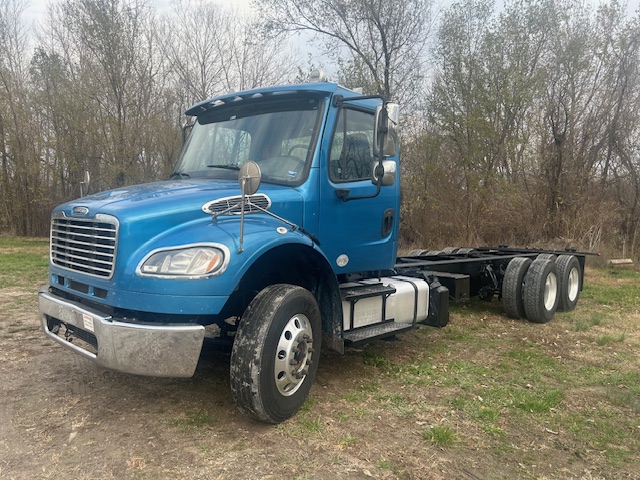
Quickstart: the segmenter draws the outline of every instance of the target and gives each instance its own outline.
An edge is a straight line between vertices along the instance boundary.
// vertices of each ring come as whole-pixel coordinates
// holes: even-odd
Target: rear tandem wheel
[[[509,262],[504,275],[502,287],[502,298],[503,308],[507,316],[514,319],[523,319],[526,315],[524,306],[523,291],[523,284],[526,272],[532,262],[531,259],[524,257],[515,257]]]
[[[570,311],[574,309],[577,303],[582,286],[581,283],[582,279],[580,263],[576,257],[572,255],[560,255],[556,260],[556,264],[558,271],[558,290],[559,298],[558,311]]]
[[[557,309],[559,301],[558,288],[558,272],[555,261],[548,259],[538,258],[533,261],[528,269],[524,279],[524,291],[523,295],[526,318],[531,322],[538,323],[546,323],[552,319]]]

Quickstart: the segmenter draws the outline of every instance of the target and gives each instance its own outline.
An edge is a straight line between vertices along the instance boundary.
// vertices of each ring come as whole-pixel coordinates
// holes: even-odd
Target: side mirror
[[[243,195],[252,195],[259,189],[261,178],[261,172],[258,164],[252,161],[245,162],[240,169],[238,177],[239,184]]]
[[[396,179],[396,172],[397,166],[395,161],[389,160],[383,160],[381,169],[380,164],[376,162],[374,166],[374,172],[373,176],[372,183],[375,184],[381,183],[381,186],[390,186],[394,184]]]
[[[399,129],[398,127],[400,110],[399,105],[395,103],[388,103],[376,106],[375,119],[374,142],[376,154],[379,154],[382,140],[383,143],[382,148],[383,156],[388,157],[395,156],[397,150]]]

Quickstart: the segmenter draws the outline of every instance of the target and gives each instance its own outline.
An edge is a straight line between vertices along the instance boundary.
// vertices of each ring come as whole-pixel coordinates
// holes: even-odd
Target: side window
[[[330,152],[329,167],[329,178],[335,182],[342,182],[371,179],[373,171],[374,159],[372,150],[374,127],[374,114],[369,112],[347,108],[343,108],[340,112],[332,140]]]

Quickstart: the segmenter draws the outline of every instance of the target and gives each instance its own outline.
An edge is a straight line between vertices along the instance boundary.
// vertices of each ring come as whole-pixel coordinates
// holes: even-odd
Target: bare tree
[[[340,64],[342,78],[348,86],[364,86],[368,93],[375,93],[407,103],[415,98],[426,75],[426,47],[432,23],[432,1],[426,0],[257,0],[264,15],[264,24],[268,32],[279,33],[309,33],[325,42],[326,51]]]
[[[223,93],[279,83],[292,79],[295,72],[295,64],[291,62],[291,51],[282,39],[259,39],[255,34],[256,27],[252,18],[232,9],[226,9],[217,4],[185,0],[174,4],[173,11],[162,19],[159,28],[162,50],[167,60],[167,69],[173,73],[174,89],[183,93],[185,107],[191,103]]]
[[[619,232],[619,242],[624,256],[637,254],[640,248],[640,42],[640,11],[630,20],[625,19],[624,9],[619,4],[614,3],[600,8],[598,19],[602,39],[601,56],[607,59],[605,73],[606,87],[600,107],[603,132],[600,140],[602,161],[598,165],[602,177],[601,184],[606,185],[612,183],[616,191],[615,200],[623,212]]]
[[[41,45],[35,58],[34,70],[40,89],[47,89],[51,113],[50,118],[56,120],[57,137],[69,137],[65,150],[59,149],[58,156],[67,154],[73,183],[77,185],[85,170],[92,171],[96,188],[107,188],[124,184],[157,179],[159,173],[167,173],[167,164],[173,163],[179,137],[176,125],[169,124],[170,134],[164,126],[167,116],[164,108],[167,98],[163,91],[162,57],[159,53],[151,12],[143,0],[65,0],[52,6],[46,30],[39,38]]]
[[[44,215],[41,204],[46,202],[46,192],[41,188],[47,173],[43,169],[38,149],[43,137],[39,135],[38,112],[33,107],[30,101],[27,48],[28,44],[28,31],[21,19],[26,4],[19,0],[0,0],[0,183],[2,187],[0,225],[8,230],[21,235],[36,235],[44,233],[40,226],[40,221]]]

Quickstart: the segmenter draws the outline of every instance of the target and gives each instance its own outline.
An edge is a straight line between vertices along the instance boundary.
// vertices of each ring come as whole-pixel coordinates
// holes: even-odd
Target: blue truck
[[[346,345],[392,336],[421,324],[442,327],[449,322],[449,300],[463,301],[473,296],[502,299],[506,315],[539,323],[550,321],[556,310],[574,309],[582,288],[585,254],[573,250],[555,251],[501,247],[449,248],[437,251],[416,250],[397,258],[400,202],[399,107],[378,96],[366,96],[325,81],[304,84],[277,86],[224,95],[197,104],[185,111],[193,120],[173,175],[166,181],[120,188],[79,198],[54,208],[51,219],[49,283],[38,292],[42,330],[51,339],[104,367],[133,374],[164,377],[188,377],[194,374],[205,340],[230,351],[231,391],[240,410],[258,420],[276,424],[294,415],[309,394],[323,348],[343,352]]]

